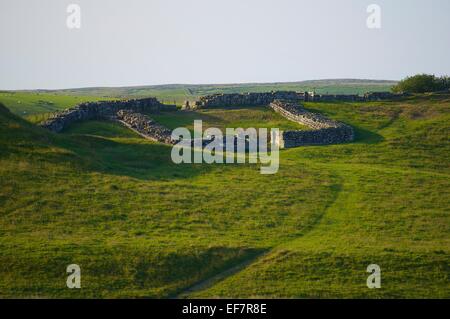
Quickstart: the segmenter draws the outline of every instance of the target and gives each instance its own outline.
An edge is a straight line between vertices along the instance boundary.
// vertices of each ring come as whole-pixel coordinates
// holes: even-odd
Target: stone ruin
[[[275,141],[279,146],[281,148],[290,148],[307,145],[323,145],[345,143],[353,141],[354,137],[354,132],[352,127],[340,122],[335,121],[317,113],[309,112],[297,104],[286,101],[276,100],[269,105],[276,112],[280,114],[289,120],[307,126],[313,130],[282,131]]]
[[[280,100],[276,100],[268,105],[276,112],[280,114],[287,119],[306,126],[313,130],[283,131],[277,136],[275,141],[280,148],[290,148],[307,145],[321,145],[345,143],[353,141],[354,137],[354,131],[351,127],[343,123],[332,120],[320,114],[307,111],[297,103]],[[145,115],[129,110],[118,110],[116,119],[142,136],[158,142],[169,144],[174,144],[178,142],[171,139],[171,130],[157,123]],[[231,139],[235,149],[240,141],[244,144],[245,151],[249,150],[249,143],[244,137],[234,136],[223,136],[219,142],[218,149],[225,150],[227,141]],[[214,135],[201,141],[202,148],[212,141],[218,139]],[[188,142],[194,148],[194,139]]]
[[[164,126],[157,123],[146,115],[129,110],[119,110],[116,117],[117,121],[118,121],[139,134],[144,137],[158,142],[169,144],[175,144],[176,141],[171,140],[171,133],[172,131]]]
[[[314,92],[305,92],[305,99],[302,101],[309,102],[367,102],[387,100],[392,100],[401,98],[409,96],[409,94],[403,93],[379,92],[369,92],[362,95],[346,94],[318,94]]]
[[[396,94],[388,92],[372,92],[361,95],[343,95],[317,94],[313,92],[276,91],[272,92],[264,93],[247,93],[241,94],[237,93],[229,94],[215,94],[201,97],[196,101],[190,104],[198,108],[224,107],[255,106],[269,105],[271,103],[276,100],[284,100],[302,102],[330,102],[334,101],[353,102],[364,102],[403,98],[408,94]]]
[[[216,94],[205,96],[200,97],[199,100],[194,102],[193,105],[197,108],[222,107],[231,107],[254,106],[261,106],[270,104],[273,100],[279,99],[296,101],[300,101],[302,96],[305,93],[299,93],[291,91],[275,91],[277,92],[257,93],[247,93],[241,94],[237,93],[229,94]]]
[[[297,123],[307,126],[313,130],[282,131],[276,141],[282,149],[306,145],[322,145],[351,142],[354,138],[354,131],[350,126],[327,118],[321,115],[307,111],[298,104],[302,102],[339,101],[360,102],[375,101],[391,99],[396,99],[407,96],[406,94],[395,94],[388,92],[374,92],[361,95],[335,95],[317,94],[313,92],[274,91],[265,93],[225,94],[215,94],[201,97],[195,102],[185,101],[182,110],[191,110],[199,108],[222,107],[261,106],[267,105],[286,118]],[[151,98],[111,101],[106,101],[82,103],[75,107],[56,114],[40,125],[54,132],[60,132],[74,122],[87,120],[104,119],[116,120],[145,137],[155,141],[174,145],[175,141],[171,140],[171,130],[157,123],[149,117],[140,113],[157,113],[161,111],[177,111],[176,105],[164,105],[155,98]],[[237,137],[231,137],[235,139],[234,143],[237,143]],[[205,140],[203,145],[209,141]]]
[[[181,107],[181,110],[186,111],[192,110],[196,110],[197,108],[197,106],[195,101],[193,102],[187,100],[185,101],[184,101]]]
[[[161,103],[155,98],[151,97],[151,98],[109,101],[89,102],[80,104],[74,107],[55,114],[40,125],[54,132],[58,133],[62,131],[73,123],[80,121],[106,119],[112,119],[116,118],[118,112],[123,109],[131,110],[135,112],[156,113],[160,112],[161,110],[176,111],[177,109],[175,105],[165,105]]]

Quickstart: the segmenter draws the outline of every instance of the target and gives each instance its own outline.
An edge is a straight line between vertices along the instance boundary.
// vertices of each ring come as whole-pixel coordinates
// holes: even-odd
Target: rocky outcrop
[[[155,98],[146,98],[142,99],[135,99],[127,100],[109,101],[89,102],[80,104],[74,107],[56,114],[40,125],[45,128],[57,133],[63,130],[73,123],[79,121],[114,118],[119,110],[125,109],[134,111],[135,112],[143,112],[147,113],[158,112],[165,110],[171,111],[176,110],[176,107],[162,104]]]
[[[147,116],[140,113],[137,113],[131,110],[121,110],[117,112],[117,120],[123,124],[136,132],[142,136],[151,140],[163,143],[169,144],[173,144],[176,142],[171,139],[171,133],[172,131],[164,126],[157,123],[153,120]]]
[[[270,107],[291,121],[307,126],[313,130],[285,131],[281,132],[276,141],[280,148],[289,148],[307,145],[323,145],[344,143],[353,141],[354,137],[354,133],[353,128],[343,123],[332,120],[322,115],[305,110],[304,108],[291,102],[277,100],[271,103]]]

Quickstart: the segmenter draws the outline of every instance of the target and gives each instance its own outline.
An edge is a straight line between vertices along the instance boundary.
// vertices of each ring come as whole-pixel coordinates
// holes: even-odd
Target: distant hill
[[[200,96],[217,93],[229,93],[262,92],[276,90],[310,91],[315,90],[319,93],[342,94],[361,94],[370,91],[389,91],[397,82],[393,81],[383,80],[351,79],[326,79],[324,80],[314,80],[294,82],[252,83],[247,83],[241,84],[237,83],[225,84],[175,84],[125,87],[101,87],[79,88],[56,90],[35,90],[26,92],[59,94],[65,95],[108,97],[133,97],[154,96],[167,103],[175,103],[180,104],[185,100],[194,100]]]

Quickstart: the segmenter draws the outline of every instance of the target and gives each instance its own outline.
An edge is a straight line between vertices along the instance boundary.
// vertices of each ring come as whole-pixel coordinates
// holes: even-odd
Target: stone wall
[[[179,140],[172,140],[171,135],[172,131],[164,126],[159,124],[147,116],[140,113],[137,113],[130,110],[119,110],[117,114],[116,120],[145,138],[167,144],[175,144],[181,141]],[[226,147],[227,141],[231,140],[235,150],[237,150],[238,143],[243,143],[245,152],[249,150],[249,143],[245,137],[235,136],[222,136],[220,139],[216,136],[211,136],[207,138],[202,138],[198,140],[192,139],[183,141],[185,146],[196,147],[196,141],[203,148],[215,139],[218,143],[216,150],[225,151]]]
[[[365,102],[366,100],[364,96],[357,95],[335,94],[318,94],[312,92],[308,93],[307,93],[305,101],[312,102],[331,102],[335,101],[350,102]]]
[[[400,94],[388,92],[369,92],[362,95],[341,94],[337,95],[327,94],[317,94],[313,92],[306,93],[305,101],[316,102],[330,102],[334,101],[353,102],[365,102],[387,100],[392,100],[400,98],[410,96],[405,93]]]
[[[290,100],[295,101],[299,101],[304,100],[304,93],[299,93],[291,91],[277,91],[275,92],[260,93],[230,94],[217,94],[205,96],[200,97],[194,104],[196,108],[222,107],[245,106],[265,106],[277,99]]]
[[[303,125],[305,125],[313,130],[306,131],[287,131],[281,132],[276,141],[279,144],[280,148],[289,148],[307,145],[323,145],[344,143],[353,141],[354,137],[354,133],[353,128],[343,123],[332,120],[322,115],[307,111],[303,108],[291,102],[276,100],[270,104],[270,107],[288,119]]]
[[[191,107],[199,108],[222,107],[245,106],[264,106],[269,104],[275,100],[306,101],[307,102],[329,102],[333,101],[354,102],[362,102],[383,100],[392,99],[396,99],[407,96],[407,94],[396,94],[388,92],[373,92],[362,95],[348,95],[342,94],[338,95],[324,94],[317,94],[313,92],[276,91],[272,92],[263,93],[227,94],[214,94],[200,97],[198,101],[191,103]]]
[[[149,139],[163,143],[170,144],[176,143],[171,138],[171,133],[172,131],[164,126],[157,123],[153,120],[147,116],[140,113],[137,113],[131,110],[119,110],[117,113],[117,120],[142,136]]]
[[[321,115],[307,111],[297,105],[301,101],[315,100],[317,95],[306,93],[289,92],[280,91],[280,92],[236,94],[218,94],[202,97],[194,104],[196,108],[239,106],[259,106],[268,105],[289,120],[311,127],[312,131],[290,131],[282,132],[277,138],[280,147],[288,148],[306,145],[320,145],[350,142],[354,137],[353,129],[349,126],[329,119]],[[177,141],[171,141],[171,130],[155,122],[143,113],[158,112],[162,110],[178,110],[175,106],[164,105],[154,98],[94,102],[82,103],[75,107],[56,114],[40,125],[54,132],[60,132],[73,123],[79,121],[101,119],[112,119],[117,120],[147,138],[164,143],[173,144]],[[366,99],[375,99],[388,97],[390,95],[367,95]],[[346,99],[354,100],[357,96],[345,96]],[[233,144],[237,144],[238,139],[234,137]]]
[[[89,102],[80,104],[74,107],[56,114],[40,125],[54,132],[60,132],[73,123],[79,121],[102,119],[108,119],[116,117],[118,111],[124,109],[131,110],[137,112],[158,112],[164,109],[170,111],[176,110],[176,106],[171,106],[162,104],[155,98],[146,98],[142,99],[135,99],[127,100],[109,101]]]

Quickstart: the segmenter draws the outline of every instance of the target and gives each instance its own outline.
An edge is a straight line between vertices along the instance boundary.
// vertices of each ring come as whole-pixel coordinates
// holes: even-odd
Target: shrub
[[[441,77],[437,77],[433,75],[423,74],[419,74],[414,76],[405,78],[401,81],[395,86],[391,89],[397,93],[403,92],[412,93],[418,93],[433,92],[445,90],[450,89],[450,78],[446,76]]]

